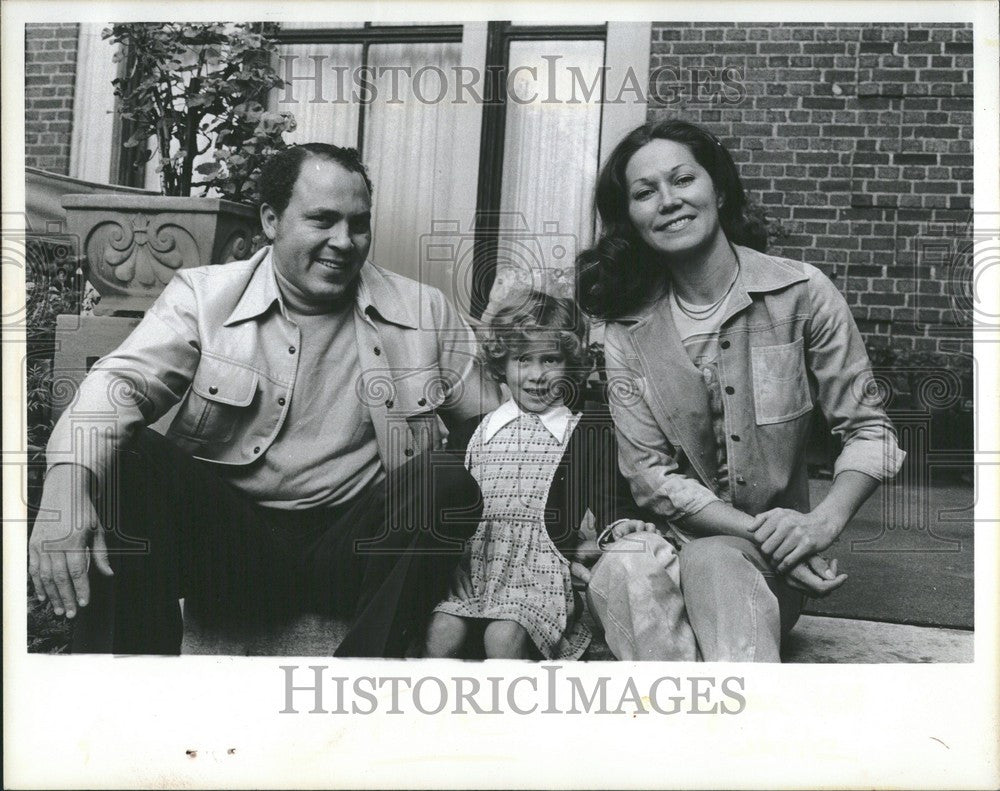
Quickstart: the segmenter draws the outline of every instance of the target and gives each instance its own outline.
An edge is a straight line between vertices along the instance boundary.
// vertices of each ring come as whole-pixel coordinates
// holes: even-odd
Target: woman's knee
[[[652,564],[662,565],[660,559],[663,553],[673,553],[673,547],[664,537],[657,533],[649,532],[639,532],[629,534],[606,546],[598,563],[607,569],[623,568],[630,571],[639,567],[648,566]]]
[[[729,536],[711,536],[692,540],[684,545],[679,553],[682,580],[694,576],[702,577],[708,575],[723,573],[734,564],[748,563],[748,553],[757,552],[755,545],[747,539]]]

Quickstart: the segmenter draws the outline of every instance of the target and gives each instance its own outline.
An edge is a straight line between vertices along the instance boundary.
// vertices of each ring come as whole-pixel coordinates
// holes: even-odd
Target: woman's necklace
[[[710,305],[696,308],[690,307],[690,303],[686,304],[677,294],[675,288],[673,291],[674,302],[681,312],[691,319],[697,321],[703,321],[714,315],[721,307],[725,302],[730,294],[738,278],[739,270],[739,265],[737,261],[737,266],[732,280],[727,288],[720,298]]]

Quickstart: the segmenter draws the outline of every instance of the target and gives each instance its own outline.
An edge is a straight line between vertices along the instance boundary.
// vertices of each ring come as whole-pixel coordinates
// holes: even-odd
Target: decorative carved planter
[[[142,312],[147,310],[178,269],[220,263],[249,257],[258,214],[249,207],[216,198],[165,197],[156,195],[95,195],[65,195],[62,200],[70,232],[76,235],[88,263],[88,278],[102,298],[95,312],[102,315]]]

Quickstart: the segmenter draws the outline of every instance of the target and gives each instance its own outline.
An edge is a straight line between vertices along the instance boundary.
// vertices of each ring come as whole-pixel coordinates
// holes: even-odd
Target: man
[[[439,445],[438,414],[451,426],[496,407],[499,394],[479,376],[473,334],[440,292],[366,263],[371,240],[371,183],[354,150],[312,143],[278,153],[262,171],[262,227],[272,244],[247,261],[178,271],[137,328],[117,350],[97,363],[52,433],[41,511],[29,544],[29,570],[38,596],[72,619],[92,596],[91,584],[111,589],[103,621],[89,608],[88,647],[120,653],[177,653],[182,633],[177,598],[192,600],[207,617],[263,619],[309,609],[351,618],[353,626],[337,653],[346,656],[401,656],[446,588],[461,539],[473,533],[479,513],[478,490],[460,462],[432,450]],[[145,428],[181,402],[166,439]]]

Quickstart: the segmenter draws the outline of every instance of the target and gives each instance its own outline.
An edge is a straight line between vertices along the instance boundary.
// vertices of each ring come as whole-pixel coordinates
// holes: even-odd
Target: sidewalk
[[[788,647],[783,654],[783,661],[791,663],[911,663],[974,662],[974,635],[972,631],[934,627],[925,627],[851,619],[803,615],[790,634]]]

